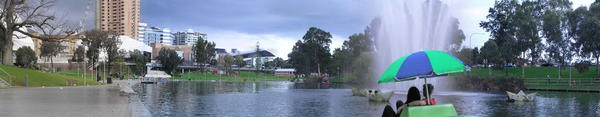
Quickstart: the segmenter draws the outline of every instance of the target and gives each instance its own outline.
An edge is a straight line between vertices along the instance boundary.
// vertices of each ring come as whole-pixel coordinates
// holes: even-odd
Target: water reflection
[[[365,98],[353,96],[348,86],[341,84],[331,84],[327,89],[317,84],[296,84],[288,82],[215,82],[187,81],[183,82],[172,82],[161,84],[154,84],[138,85],[135,90],[139,92],[141,100],[146,104],[154,116],[308,116],[312,117],[319,116],[380,116],[384,106],[389,103],[378,103],[370,102]],[[540,92],[533,103],[507,103],[504,94],[469,92],[440,91],[433,94],[438,103],[449,103],[454,104],[459,114],[483,116],[600,116],[598,109],[600,103],[598,99],[599,94],[593,93],[574,93]],[[394,103],[397,99],[405,100],[405,91],[400,90],[392,98],[390,103]]]

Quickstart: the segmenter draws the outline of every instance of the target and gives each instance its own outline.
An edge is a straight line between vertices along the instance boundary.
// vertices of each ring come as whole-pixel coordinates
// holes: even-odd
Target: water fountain
[[[383,0],[376,3],[379,6],[377,22],[380,24],[374,28],[375,31],[374,40],[376,52],[376,56],[373,60],[376,72],[375,71],[374,82],[382,74],[389,65],[397,59],[405,55],[422,50],[436,50],[447,51],[449,47],[452,34],[453,22],[450,10],[448,6],[439,0]],[[382,88],[403,89],[407,89],[411,86],[419,86],[423,82],[420,80],[409,81],[409,82],[382,84],[378,87]],[[440,79],[437,78],[433,80],[434,85],[438,86],[436,80]]]

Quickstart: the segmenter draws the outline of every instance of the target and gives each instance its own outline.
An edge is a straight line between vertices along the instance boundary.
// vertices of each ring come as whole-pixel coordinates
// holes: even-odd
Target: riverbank
[[[512,79],[523,80],[523,90],[541,90],[546,91],[585,92],[596,92],[600,91],[600,80],[594,78],[595,76],[595,72],[591,72],[596,68],[591,66],[589,71],[581,73],[577,72],[573,67],[570,75],[569,72],[569,67],[563,68],[561,71],[560,79],[558,76],[558,67],[528,67],[524,68],[524,76],[523,73],[523,68],[517,67],[513,67],[505,69],[498,69],[476,68],[473,69],[469,72],[458,74],[454,74],[459,77],[477,78],[482,80],[489,79],[491,80],[501,78],[500,80],[508,78],[508,79]],[[501,86],[506,84],[502,82],[498,82]]]
[[[81,86],[73,87],[50,87],[16,88],[0,89],[0,112],[0,116],[24,116],[54,116],[58,117],[63,116],[75,116],[98,117],[103,117],[107,116],[114,117],[143,116],[151,115],[137,97],[130,94],[124,94],[121,90],[136,84],[138,81],[117,81],[113,84],[100,86],[89,86],[85,87]]]
[[[265,73],[245,72],[240,72],[240,74],[235,76],[221,76],[217,75],[207,72],[193,72],[189,73],[185,73],[180,76],[182,77],[176,77],[172,79],[177,80],[195,80],[208,81],[212,80],[233,81],[289,81],[293,78],[292,77],[282,76],[275,76],[271,74]]]
[[[468,91],[474,91],[497,92],[502,92],[506,91],[517,92],[520,90],[526,90],[525,85],[523,79],[520,79],[512,77],[500,77],[484,78],[472,75],[460,74],[462,75],[459,75],[453,76],[452,81],[453,86],[459,90]]]
[[[0,65],[0,69],[4,71],[0,71],[0,78],[12,85],[14,87],[26,87],[24,86],[33,87],[40,87],[44,86],[44,87],[67,86],[83,86],[85,81],[88,85],[99,85],[99,83],[89,76],[85,80],[83,76],[75,75],[65,75],[57,73],[42,72],[42,71],[27,69],[16,67],[14,66]]]

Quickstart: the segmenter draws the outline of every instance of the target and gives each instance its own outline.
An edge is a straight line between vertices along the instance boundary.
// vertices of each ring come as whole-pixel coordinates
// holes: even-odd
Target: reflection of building
[[[126,35],[134,39],[137,39],[138,33],[137,24],[138,26],[139,18],[140,0],[95,0],[95,28],[100,29],[104,31],[110,31],[115,32],[120,35]]]
[[[173,45],[194,45],[197,41],[199,37],[205,40],[207,40],[207,35],[199,32],[195,32],[191,29],[189,29],[185,32],[181,32],[173,33],[174,37],[174,40]]]
[[[269,51],[265,50],[260,50],[258,53],[258,55],[256,51],[242,52],[238,52],[238,54],[234,54],[233,56],[242,56],[243,60],[247,63],[247,66],[245,67],[249,67],[256,68],[256,65],[261,65],[261,69],[263,65],[264,67],[264,63],[270,61],[272,61],[275,57],[275,55]],[[259,55],[259,57],[256,56]]]
[[[280,68],[282,69],[278,69],[274,70],[274,75],[277,76],[294,76],[295,72],[295,69],[291,68]]]
[[[147,27],[147,24],[145,23],[139,23],[139,25],[138,30],[139,28],[138,36],[138,40],[143,42],[148,45],[149,45],[152,43],[161,43],[165,45],[173,45],[173,35],[172,35],[170,30],[167,28],[162,29],[157,27]]]

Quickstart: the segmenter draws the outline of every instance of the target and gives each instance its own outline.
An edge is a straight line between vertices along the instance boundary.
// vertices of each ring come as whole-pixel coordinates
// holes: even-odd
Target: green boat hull
[[[453,105],[451,104],[439,104],[439,105],[419,106],[408,107],[404,109],[403,110],[400,116],[401,117],[469,117],[464,115],[459,116],[456,111]]]

